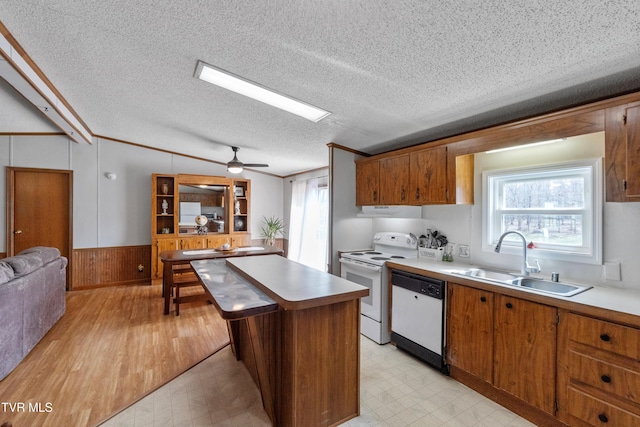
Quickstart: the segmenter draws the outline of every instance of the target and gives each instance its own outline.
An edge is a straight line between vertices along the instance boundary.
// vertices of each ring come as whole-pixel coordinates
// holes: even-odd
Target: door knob
[[[23,231],[21,230],[16,230],[15,229],[14,234],[22,234]]]

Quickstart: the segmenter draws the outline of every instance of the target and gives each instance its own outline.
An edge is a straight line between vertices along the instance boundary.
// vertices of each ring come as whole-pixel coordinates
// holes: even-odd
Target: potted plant
[[[284,235],[284,230],[285,226],[283,220],[275,216],[268,217],[263,217],[261,231],[262,235],[265,240],[265,244],[273,246],[275,245],[275,241],[278,235]]]

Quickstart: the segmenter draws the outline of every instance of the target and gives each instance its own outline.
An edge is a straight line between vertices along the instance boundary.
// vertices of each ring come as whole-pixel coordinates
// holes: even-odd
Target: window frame
[[[482,216],[482,250],[486,252],[493,252],[501,231],[501,218],[498,212],[505,212],[494,208],[496,200],[495,191],[490,182],[494,179],[504,181],[511,176],[516,177],[521,175],[524,181],[529,174],[532,178],[535,174],[548,175],[557,170],[558,176],[568,175],[568,171],[587,167],[590,171],[590,181],[585,189],[585,207],[581,209],[574,208],[534,209],[526,209],[528,214],[546,214],[555,215],[565,213],[570,214],[583,213],[583,247],[589,247],[588,251],[572,251],[569,246],[553,248],[542,244],[530,252],[530,257],[591,264],[602,264],[603,242],[602,236],[603,222],[603,185],[602,158],[596,158],[549,164],[533,165],[511,168],[487,170],[482,172],[482,201],[483,205]],[[504,240],[501,253],[522,254],[522,243]],[[514,215],[522,212],[514,210]]]

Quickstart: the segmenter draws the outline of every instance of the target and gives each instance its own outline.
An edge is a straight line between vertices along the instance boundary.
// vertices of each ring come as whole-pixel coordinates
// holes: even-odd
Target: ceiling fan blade
[[[267,164],[260,164],[248,163],[244,163],[243,166],[246,167],[269,167],[269,165]]]

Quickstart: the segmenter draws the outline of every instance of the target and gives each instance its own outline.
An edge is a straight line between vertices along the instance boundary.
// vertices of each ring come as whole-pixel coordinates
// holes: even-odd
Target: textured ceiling
[[[326,144],[331,142],[371,153],[379,152],[629,91],[640,89],[640,10],[633,1],[582,0],[470,1],[367,0],[259,1],[3,0],[0,4],[0,20],[95,134],[224,162],[232,158],[231,145],[241,146],[240,161],[271,164],[265,171],[281,176],[328,165]],[[192,78],[198,59],[332,112],[327,119],[314,123]],[[4,120],[6,109],[17,102],[0,104],[0,131],[24,130],[24,123]],[[9,96],[12,92],[0,84],[0,94]]]

